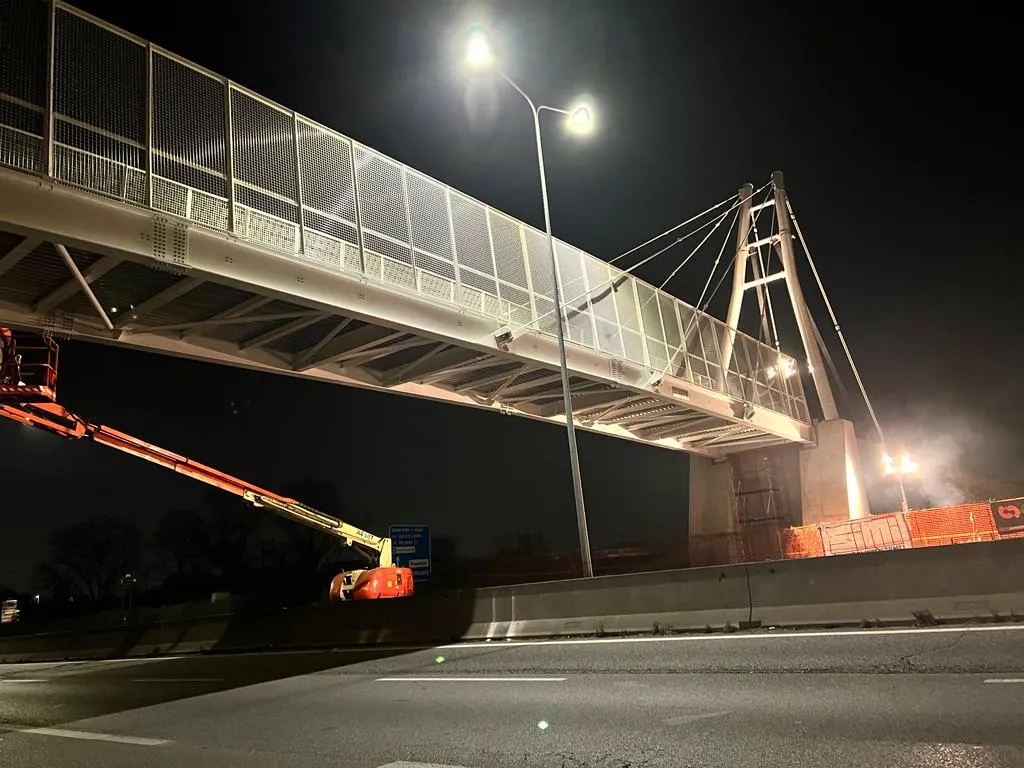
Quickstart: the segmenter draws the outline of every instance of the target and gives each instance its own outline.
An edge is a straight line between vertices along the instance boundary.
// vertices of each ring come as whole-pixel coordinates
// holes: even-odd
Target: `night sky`
[[[870,393],[892,435],[939,474],[951,466],[1004,480],[1024,480],[1021,338],[1020,233],[1011,231],[1023,200],[1014,174],[1021,158],[1010,108],[1021,95],[1009,22],[991,15],[894,12],[892,4],[658,2],[613,0],[462,2],[318,0],[225,2],[80,0],[78,6],[228,77],[536,226],[543,226],[529,112],[514,91],[497,82],[467,81],[458,66],[458,38],[470,23],[483,22],[492,31],[505,69],[539,102],[559,107],[586,92],[599,104],[600,133],[581,143],[548,126],[546,152],[555,234],[607,260],[728,196],[747,180],[759,187],[780,169]],[[86,345],[68,344],[62,367],[62,399],[74,410],[272,488],[309,474],[335,483],[353,520],[384,532],[388,523],[428,522],[438,534],[455,536],[463,553],[485,552],[530,528],[556,547],[574,547],[575,529],[563,429],[464,408]],[[203,488],[140,461],[2,424],[0,438],[6,493],[0,537],[0,583],[26,587],[51,529],[101,510],[130,515],[145,523],[163,511],[202,503]],[[580,446],[594,546],[643,542],[686,533],[686,455],[584,434]],[[711,265],[707,258],[681,271],[666,289],[694,303]],[[687,252],[671,250],[638,273],[659,284]],[[820,304],[813,305],[823,332],[830,326]]]

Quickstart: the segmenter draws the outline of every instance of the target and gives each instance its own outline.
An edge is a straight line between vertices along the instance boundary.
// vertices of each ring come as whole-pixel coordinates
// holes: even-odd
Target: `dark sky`
[[[1010,106],[1021,98],[1009,21],[964,8],[955,18],[937,9],[913,13],[882,4],[564,0],[478,3],[316,0],[226,2],[81,0],[81,7],[334,128],[536,226],[542,225],[529,113],[509,87],[468,84],[456,65],[458,36],[471,22],[485,22],[493,32],[506,69],[539,102],[560,106],[585,91],[599,104],[600,133],[583,143],[549,132],[546,147],[555,234],[606,260],[729,195],[747,180],[760,187],[773,170],[784,170],[792,199],[880,416],[912,450],[998,477],[1022,479],[1021,359],[1020,234],[1011,230],[1023,200],[1013,170],[1021,161]],[[461,539],[467,551],[486,549],[520,529],[542,528],[550,543],[571,547],[575,533],[562,430],[467,409],[94,347],[70,345],[62,369],[64,399],[83,413],[274,488],[309,473],[335,482],[356,519],[374,525],[424,521]],[[0,455],[18,479],[17,515],[5,514],[0,546],[0,582],[24,583],[49,529],[104,507],[150,520],[164,509],[198,503],[202,490],[139,462],[0,425]],[[685,531],[687,462],[683,455],[588,435],[580,441],[595,545],[658,538]],[[666,286],[684,300],[696,301],[710,261]],[[670,251],[639,274],[659,284],[685,254]]]

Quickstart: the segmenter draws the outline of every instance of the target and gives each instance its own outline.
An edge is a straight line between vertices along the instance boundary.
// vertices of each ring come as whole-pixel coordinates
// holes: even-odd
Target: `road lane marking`
[[[21,733],[83,740],[98,741],[143,746],[161,746],[171,743],[168,740],[115,735],[109,734],[54,728],[35,728],[23,729]]]
[[[487,683],[496,682],[515,682],[526,683],[549,682],[564,682],[568,678],[562,677],[454,677],[435,675],[436,676],[412,677],[382,677],[375,680],[377,682],[481,682]]]
[[[661,722],[666,725],[684,725],[693,722],[721,717],[729,715],[731,711],[717,711],[686,715],[682,715],[665,719]]]
[[[223,678],[187,678],[170,677],[166,678],[135,678],[130,681],[134,683],[214,683],[223,682]]]
[[[983,683],[990,684],[1024,684],[1024,678],[998,678],[994,679],[985,679]]]
[[[510,640],[474,641],[436,646],[441,649],[474,648],[488,647],[493,648],[525,646],[544,646],[602,644],[614,644],[701,641],[733,641],[833,637],[860,637],[872,635],[933,634],[968,632],[1024,631],[1024,624],[1012,625],[885,629],[856,629],[836,631],[802,631],[719,634],[695,634],[649,637],[590,638],[549,640]]]
[[[459,766],[444,764],[425,763],[415,762],[399,761],[397,762],[392,762],[385,765],[379,766],[379,768],[466,768],[463,766]]]
[[[0,678],[0,684],[11,683],[42,683],[49,681],[46,679],[8,679]]]

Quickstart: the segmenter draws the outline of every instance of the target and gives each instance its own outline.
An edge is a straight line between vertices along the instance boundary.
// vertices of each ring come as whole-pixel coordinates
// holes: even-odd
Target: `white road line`
[[[378,768],[464,768],[463,766],[447,765],[428,763],[399,761],[380,766]]]
[[[136,683],[213,683],[222,682],[224,678],[187,678],[169,677],[167,678],[140,678],[132,679],[131,682]]]
[[[20,732],[30,734],[83,740],[98,741],[144,746],[161,746],[170,743],[168,740],[116,735],[45,727],[43,728],[32,728],[21,730]]]
[[[108,659],[87,659],[44,662],[6,662],[0,663],[0,667],[21,668],[25,669],[32,668],[52,668],[88,664],[148,663],[193,658],[197,658],[193,656],[177,655],[172,656],[127,657]]]
[[[717,711],[694,714],[675,716],[661,721],[666,725],[685,725],[694,722],[721,717],[730,714],[731,710],[726,711]]]
[[[513,682],[526,683],[549,682],[563,682],[568,678],[562,677],[453,677],[437,675],[438,676],[412,677],[385,677],[377,678],[375,682],[461,682],[470,683],[481,682],[485,683],[498,682]]]
[[[591,638],[555,640],[479,641],[442,645],[437,648],[448,649],[487,647],[494,648],[524,646],[542,646],[668,642],[769,640],[774,639],[834,637],[854,638],[872,635],[930,634],[974,632],[1024,631],[1024,624],[1009,625],[964,626],[956,627],[845,630],[837,631],[802,631],[723,634],[695,634],[649,637]]]
[[[1024,684],[1024,678],[1003,678],[999,679],[985,679],[983,682],[987,684]]]
[[[49,681],[46,679],[6,679],[0,678],[0,684],[13,683],[42,683]]]

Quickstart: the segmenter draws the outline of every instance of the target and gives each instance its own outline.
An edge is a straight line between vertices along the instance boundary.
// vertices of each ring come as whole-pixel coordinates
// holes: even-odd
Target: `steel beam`
[[[676,424],[652,429],[638,429],[637,432],[643,432],[643,438],[653,440],[668,437],[677,438],[681,435],[699,435],[703,433],[702,427],[709,424],[720,424],[722,420],[717,417],[710,416],[692,420],[683,420]]]
[[[527,366],[509,363],[512,367],[495,374],[489,375],[480,379],[475,379],[472,381],[454,388],[455,392],[462,393],[468,391],[475,390],[497,383],[501,384],[503,389],[506,388],[510,381],[520,376],[524,373]]]
[[[522,382],[506,389],[506,394],[512,395],[547,385],[561,380],[561,373],[554,373],[530,381]]]
[[[454,364],[442,369],[437,370],[426,376],[419,376],[413,380],[425,383],[433,383],[469,372],[496,367],[506,361],[502,358],[498,358],[482,353],[476,353],[475,355],[459,364]]]
[[[347,355],[334,361],[343,364],[343,367],[352,366],[363,366],[372,361],[406,350],[436,345],[439,341],[417,337],[397,341],[392,344],[381,344],[369,349],[351,355]],[[399,339],[407,334],[396,334],[395,338]]]
[[[693,443],[701,447],[704,447],[716,438],[724,436],[733,436],[747,428],[743,424],[728,423],[728,424],[716,427],[700,430],[696,432],[690,432],[684,437],[679,438],[682,442]]]
[[[770,275],[762,277],[759,277],[753,280],[745,282],[743,286],[744,290],[764,285],[782,279],[786,277],[785,272],[777,272]]]
[[[486,401],[488,404],[496,402],[501,398],[508,386],[512,384],[522,375],[534,369],[531,365],[522,364],[516,372],[505,380],[498,388],[495,392],[486,397]]]
[[[453,348],[450,344],[443,343],[438,346],[428,351],[411,361],[402,365],[389,370],[385,372],[385,376],[388,381],[393,381],[398,382],[407,380],[406,375],[443,352],[447,352]]]
[[[768,447],[786,442],[785,441],[773,435],[767,435],[758,432],[745,438],[738,438],[734,440],[730,440],[716,441],[712,444],[707,444],[706,447],[712,447],[718,450],[733,449],[745,450],[749,448],[762,447]]]
[[[327,314],[318,313],[308,317],[297,318],[276,328],[270,329],[240,343],[239,348],[243,350],[260,347],[304,329],[329,317]]]
[[[16,245],[0,258],[0,276],[6,273],[43,242],[42,238],[30,236],[24,238],[21,242]]]
[[[570,395],[574,402],[573,411],[574,420],[579,420],[575,406],[575,401],[581,397],[597,392],[608,392],[608,385],[597,382],[589,382],[579,383],[579,379],[572,386]],[[538,415],[548,418],[559,416],[564,416],[564,401],[561,397],[561,386],[556,390],[551,390],[558,393],[558,399],[546,404],[538,411]],[[549,397],[546,392],[524,395],[516,401],[547,399]]]
[[[657,426],[668,421],[678,422],[686,417],[687,411],[678,407],[674,407],[668,404],[659,404],[659,406],[651,408],[643,412],[617,418],[615,422],[630,428],[642,428],[642,426]]]
[[[272,297],[255,295],[230,308],[218,313],[203,321],[205,327],[211,327],[216,321],[234,319],[260,308],[273,301]],[[195,324],[191,324],[188,329],[181,333],[180,338],[184,339],[198,334],[200,330]]]
[[[199,278],[190,277],[183,279],[145,300],[114,324],[114,328],[122,328],[129,324],[135,322],[145,315],[177,299],[205,282]]]
[[[114,327],[104,308],[92,290],[88,279],[81,272],[64,245],[56,242],[54,246],[72,274],[76,289],[84,292],[93,308],[107,329],[113,331]]]
[[[693,412],[679,412],[671,414],[666,414],[662,416],[649,418],[639,422],[631,422],[625,425],[632,431],[642,431],[650,429],[669,425],[682,426],[687,424],[692,420],[687,418]]]
[[[323,346],[319,353],[311,358],[306,364],[309,368],[318,367],[350,357],[357,353],[374,348],[389,340],[400,338],[406,334],[377,326],[367,325],[336,337]]]
[[[749,183],[740,188],[739,193],[742,202],[738,213],[737,242],[733,267],[733,284],[725,322],[724,337],[721,341],[721,349],[719,383],[720,388],[724,389],[724,383],[727,377],[734,349],[746,286],[746,275],[750,249],[748,245],[749,233],[752,222],[750,213],[753,188]]]
[[[161,326],[148,326],[133,330],[137,332],[160,333],[190,329],[190,335],[208,328],[214,328],[226,325],[234,325],[285,320],[296,320],[302,318],[326,317],[325,313],[310,310],[298,311],[247,315],[240,317],[201,321],[191,321]]]
[[[597,422],[603,419],[604,415],[639,399],[647,399],[647,395],[642,395],[630,394],[624,395],[619,391],[612,391],[612,397],[600,398],[593,403],[579,407],[574,404],[574,412],[578,414],[585,414],[588,422],[592,421]],[[598,412],[596,416],[589,416],[594,411]]]
[[[786,195],[782,172],[775,172],[772,176],[779,232],[778,251],[786,278],[786,284],[808,364],[811,368],[811,375],[825,420],[835,420],[839,418],[839,414],[820,350],[814,337],[811,325],[810,313],[803,295],[797,272],[795,255],[792,243],[791,219],[786,206]]]
[[[735,428],[729,430],[722,433],[699,441],[702,447],[714,447],[725,442],[735,442],[743,439],[745,437],[755,437],[759,434],[756,430],[750,429],[742,429],[740,425],[734,425]]]
[[[501,404],[512,405],[525,403],[540,404],[540,401],[562,399],[562,391],[560,386],[559,388],[542,393],[537,393],[511,397],[502,397]],[[564,407],[560,402],[558,409],[549,412],[545,412],[545,417],[553,415],[564,413]]]
[[[642,402],[634,402],[612,410],[601,417],[601,421],[609,421],[614,422],[624,417],[635,414],[643,414],[655,408],[674,405],[674,403],[653,398],[642,398]]]
[[[43,298],[34,306],[33,311],[38,314],[45,314],[83,289],[83,283],[76,275]],[[80,274],[85,286],[87,286],[120,264],[123,259],[113,256],[104,256],[94,263],[83,272],[79,271],[72,259],[69,268],[73,275]],[[62,244],[54,244],[59,253],[63,249],[62,257],[67,251]],[[69,253],[65,263],[71,258]]]
[[[306,370],[309,366],[309,364],[323,348],[327,344],[345,329],[349,325],[353,322],[351,318],[345,318],[337,324],[329,331],[315,344],[307,348],[296,355],[296,361],[293,365],[293,370],[298,371]]]

